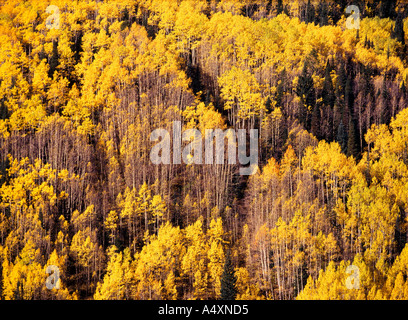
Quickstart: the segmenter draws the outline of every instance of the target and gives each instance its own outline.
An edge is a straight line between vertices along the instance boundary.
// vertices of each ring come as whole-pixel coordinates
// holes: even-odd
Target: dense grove
[[[408,5],[403,1],[354,1],[360,10],[360,29],[346,29],[348,1],[282,1],[218,0],[28,1],[6,0],[0,3],[0,299],[214,299],[234,297],[240,299],[408,299],[408,206],[408,50]],[[173,121],[181,121],[184,129],[259,129],[259,168],[255,175],[239,175],[239,164],[153,164],[148,156],[154,143],[149,139],[152,131],[161,127],[171,132]],[[60,270],[59,289],[46,289],[46,267],[55,264]],[[359,290],[346,287],[348,265],[358,266],[360,274]]]

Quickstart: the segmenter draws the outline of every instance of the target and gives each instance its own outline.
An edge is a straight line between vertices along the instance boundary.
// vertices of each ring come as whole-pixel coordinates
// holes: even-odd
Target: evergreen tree
[[[381,123],[385,123],[387,124],[390,122],[391,118],[390,102],[391,96],[390,94],[387,86],[386,75],[384,75],[383,80],[383,82],[381,92],[381,100],[382,106],[381,119]]]
[[[343,121],[341,121],[338,127],[337,132],[337,136],[336,141],[340,144],[342,152],[345,154],[347,151],[347,142],[348,144],[347,134],[345,128],[343,124]]]
[[[366,34],[364,42],[364,48],[369,48],[369,42]]]
[[[379,13],[380,18],[393,18],[395,15],[396,0],[388,0],[384,1],[384,0],[380,2],[380,6]]]
[[[344,59],[340,59],[340,66],[337,72],[337,78],[336,85],[334,91],[334,101],[335,99],[333,110],[333,134],[335,138],[337,135],[340,123],[343,119],[344,115],[344,111],[346,103],[345,101],[346,95],[345,93],[347,89],[347,80],[348,78],[346,73]],[[344,128],[344,123],[343,126]]]
[[[277,3],[277,15],[281,14],[281,12],[282,14],[284,9],[283,5],[283,1],[282,0],[278,0]]]
[[[334,107],[335,99],[335,94],[331,76],[331,66],[329,61],[327,61],[325,73],[325,79],[323,84],[322,97],[324,106],[332,108]]]
[[[321,132],[320,128],[321,124],[321,113],[320,106],[316,105],[313,110],[312,114],[311,123],[311,132],[316,138],[321,139]]]
[[[394,31],[393,29],[392,36],[393,38],[405,45],[405,40],[404,23],[403,16],[400,14],[398,14],[395,24]]]
[[[313,23],[315,19],[315,10],[313,5],[310,0],[308,0],[308,2],[306,6],[305,15],[305,22],[308,23]]]
[[[282,107],[283,105],[283,99],[285,88],[284,89],[286,78],[286,70],[284,69],[281,73],[280,75],[278,84],[276,88],[276,99],[275,97],[276,103],[276,107]]]
[[[58,44],[58,40],[54,40],[52,44],[53,44],[53,48],[51,57],[49,59],[49,69],[48,74],[50,78],[52,78],[55,70],[57,69],[59,62]]]
[[[350,111],[351,113],[352,111],[352,110],[354,102],[354,96],[352,86],[352,80],[350,76],[348,76],[346,81],[344,93],[344,100],[346,105]]]
[[[9,116],[9,112],[7,107],[3,99],[1,99],[0,102],[0,119],[7,119]]]
[[[121,30],[123,30],[127,27],[130,27],[131,25],[131,23],[129,17],[129,11],[127,7],[126,6],[122,13],[122,17],[121,19],[122,23],[121,26]]]
[[[351,119],[350,118],[348,132],[347,152],[347,156],[352,156],[357,159],[359,155],[357,131],[355,127],[355,122]]]
[[[407,89],[405,83],[405,81],[403,81],[401,86],[400,91],[403,97],[405,98],[407,94]]]
[[[226,254],[225,262],[224,267],[223,273],[221,279],[221,300],[235,300],[237,293],[236,282],[237,280],[234,269],[231,259],[231,255],[229,249]]]
[[[299,120],[305,127],[308,131],[310,128],[310,114],[309,110],[314,108],[316,101],[314,83],[311,72],[310,72],[307,64],[305,60],[304,66],[297,85],[295,92],[299,96],[300,100]]]
[[[335,92],[336,99],[336,103],[339,107],[339,110],[342,110],[344,106],[345,90],[347,78],[347,74],[346,74],[344,61],[341,57],[340,62],[340,66],[337,72],[337,78]]]
[[[329,24],[328,17],[329,19],[329,15],[328,4],[326,1],[320,1],[317,10],[318,21],[320,26],[324,26]]]

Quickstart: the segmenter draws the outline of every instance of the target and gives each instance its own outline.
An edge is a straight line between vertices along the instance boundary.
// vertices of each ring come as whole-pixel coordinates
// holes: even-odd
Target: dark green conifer
[[[229,249],[226,253],[226,258],[224,266],[224,270],[221,279],[221,300],[235,300],[237,293],[236,282],[237,280],[234,269],[231,259],[231,255]]]

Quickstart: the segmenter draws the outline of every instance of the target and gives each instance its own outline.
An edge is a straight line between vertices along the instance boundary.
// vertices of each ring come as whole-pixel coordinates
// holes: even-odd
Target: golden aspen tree
[[[110,211],[104,223],[107,230],[109,231],[110,235],[109,235],[111,243],[114,244],[116,235],[116,233],[118,226],[117,221],[118,223],[118,213],[117,215],[116,211],[113,210],[111,211]]]
[[[272,280],[269,260],[271,259],[270,254],[271,242],[270,231],[265,222],[258,230],[255,235],[254,239],[254,243],[253,253],[254,257],[257,261],[257,271],[255,279],[257,280],[257,287],[264,292],[267,297],[270,297],[271,292],[272,288]]]
[[[244,71],[234,66],[232,69],[221,76],[218,80],[219,85],[221,88],[221,96],[225,101],[224,109],[229,111],[229,119],[232,124],[238,128],[254,128],[255,117],[262,116],[265,108],[261,94],[259,85],[255,77],[246,70]]]
[[[175,280],[175,276],[173,271],[170,271],[170,272],[164,282],[163,288],[164,294],[163,292],[164,299],[169,300],[176,300],[178,295],[176,282]]]
[[[215,219],[217,220],[212,219],[210,225],[210,229],[207,231],[208,243],[209,248],[207,254],[209,260],[208,265],[208,271],[210,280],[212,284],[210,293],[213,298],[216,298],[220,296],[221,282],[221,275],[222,275],[225,256],[223,246],[224,242],[223,238],[224,234],[221,218]]]
[[[122,252],[117,252],[117,248],[114,246],[108,247],[108,257],[107,272],[101,282],[98,282],[96,290],[94,295],[94,299],[99,300],[122,300],[130,297],[130,289],[129,285],[130,275],[129,273],[131,261],[129,250],[127,248]]]
[[[70,249],[70,254],[75,261],[76,277],[76,282],[85,281],[85,286],[80,289],[88,292],[96,286],[96,281],[99,279],[103,262],[105,258],[102,246],[97,244],[96,237],[96,233],[90,231],[88,226],[84,231],[80,230],[72,237]]]
[[[129,247],[133,247],[134,250],[136,235],[136,225],[137,221],[136,219],[137,215],[136,206],[136,193],[135,189],[131,190],[129,188],[125,188],[124,199],[121,196],[122,200],[120,205],[122,210],[120,214],[121,223],[126,222],[129,235]],[[119,199],[119,194],[118,197]]]
[[[59,256],[55,249],[51,254],[44,268],[46,273],[49,267],[52,266],[51,274],[50,275],[56,283],[52,283],[53,289],[48,288],[44,289],[44,295],[49,299],[65,300],[76,299],[76,294],[74,293],[71,295],[66,287],[65,283],[67,278],[66,275],[67,268],[65,267],[66,261],[67,256]],[[53,273],[58,272],[57,275]],[[50,297],[47,297],[49,293]]]
[[[165,202],[163,201],[161,196],[159,195],[154,195],[152,198],[150,206],[151,206],[152,218],[151,223],[155,224],[154,229],[157,231],[162,224],[163,224],[163,220],[165,220],[164,216],[167,210]]]
[[[132,272],[133,276],[132,280],[131,297],[137,299],[157,299],[165,297],[172,298],[176,298],[174,289],[177,284],[174,279],[174,272],[179,269],[179,265],[182,260],[184,254],[183,241],[183,236],[179,227],[174,227],[167,221],[159,230],[157,235],[148,235],[148,242],[143,248],[141,252],[136,255],[135,260],[132,266]]]
[[[238,268],[236,268],[235,273],[237,277],[237,292],[238,292],[237,296],[237,300],[254,300],[259,299],[261,298],[260,294],[260,290],[256,283],[255,285],[251,279],[251,278],[247,269],[242,267]]]
[[[399,273],[395,281],[393,290],[392,290],[390,299],[393,300],[404,300],[406,299],[405,294],[406,290],[405,287],[406,287],[406,283],[402,274],[403,273]]]
[[[187,248],[181,264],[182,276],[185,276],[188,280],[189,286],[195,299],[205,299],[208,292],[208,280],[207,261],[206,256],[209,248],[203,228],[202,219],[198,219],[196,222],[186,227],[184,231],[185,232],[186,246]]]
[[[41,299],[41,292],[45,283],[45,275],[39,262],[40,256],[40,250],[36,247],[32,241],[28,241],[14,263],[6,260],[3,263],[3,293],[6,300],[18,300]]]
[[[146,183],[143,183],[138,192],[138,195],[136,199],[137,205],[137,214],[143,217],[144,223],[144,232],[148,231],[148,227],[150,219],[151,213],[151,208],[149,204],[151,201],[152,195],[151,197],[151,192]]]

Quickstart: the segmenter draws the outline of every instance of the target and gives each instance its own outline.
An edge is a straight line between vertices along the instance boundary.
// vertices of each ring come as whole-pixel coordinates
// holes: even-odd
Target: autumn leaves
[[[108,255],[107,272],[102,281],[98,283],[94,299],[175,299],[179,298],[188,299],[216,299],[220,297],[221,281],[225,256],[224,251],[224,240],[225,232],[222,225],[221,219],[211,221],[209,229],[205,231],[201,219],[183,229],[173,226],[167,222],[159,229],[157,234],[146,233],[145,238],[146,243],[140,252],[136,253],[133,258],[128,249],[118,253],[116,246],[108,247]],[[180,296],[180,288],[185,293]]]
[[[208,0],[180,1],[144,0],[106,1],[52,1],[60,10],[45,12],[50,2],[8,0],[0,7],[0,227],[1,299],[84,298],[107,299],[218,299],[221,295],[223,267],[236,285],[238,299],[350,298],[402,298],[406,296],[408,174],[407,169],[407,65],[403,54],[407,21],[403,19],[401,4],[370,1],[361,6],[359,32],[346,28],[346,3],[326,1],[268,1]],[[346,291],[344,278],[348,265],[358,265],[361,279],[359,291]],[[45,288],[47,265],[55,265],[59,271],[59,291]],[[244,163],[260,166],[248,176],[239,174]],[[56,22],[59,13],[59,28],[46,28]]]

